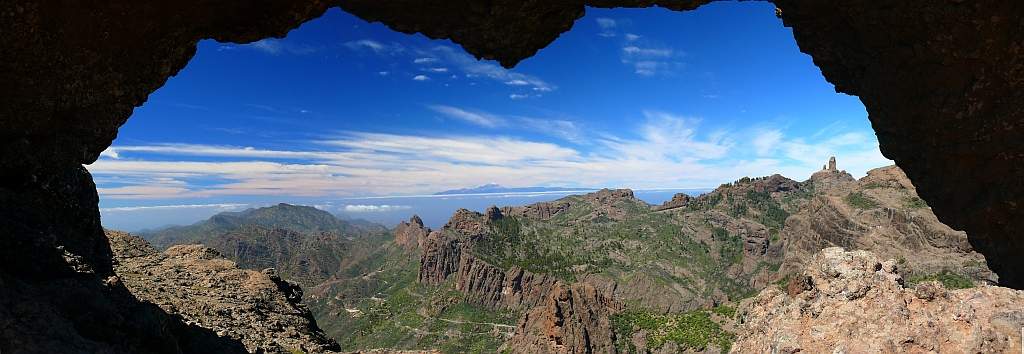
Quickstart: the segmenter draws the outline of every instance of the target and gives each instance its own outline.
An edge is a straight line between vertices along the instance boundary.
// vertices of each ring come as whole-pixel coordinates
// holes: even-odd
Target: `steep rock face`
[[[774,287],[768,288],[746,305],[740,316],[743,322],[739,336],[732,349],[735,353],[856,352],[918,353],[924,352],[1020,352],[1020,329],[1024,324],[1024,292],[992,286],[948,291],[936,282],[922,283],[914,289],[904,289],[895,260],[883,261],[870,252],[862,251],[847,252],[839,247],[824,249],[810,261],[799,277],[792,279],[786,293]]]
[[[425,227],[422,220],[418,215],[414,215],[409,221],[404,221],[398,224],[394,231],[394,243],[408,251],[422,250],[427,238],[431,231],[430,229]]]
[[[614,333],[609,316],[621,310],[623,306],[586,282],[567,285],[560,283],[551,290],[544,303],[528,311],[521,319],[512,338],[503,347],[513,353],[612,353],[616,351]]]
[[[427,284],[441,284],[452,275],[454,288],[466,294],[469,301],[492,309],[505,308],[518,309],[531,307],[539,304],[556,282],[555,278],[544,275],[535,274],[516,267],[505,270],[476,257],[470,250],[472,238],[482,234],[488,219],[485,215],[464,211],[457,211],[444,230],[432,232],[425,243],[418,278],[419,282]]]
[[[469,296],[470,301],[492,308],[501,308],[520,309],[533,307],[541,303],[558,281],[553,277],[529,272],[517,267],[513,267],[507,271],[492,265],[466,252],[462,253],[462,257],[455,280],[455,288]]]
[[[462,241],[454,238],[449,237],[444,233],[440,231],[433,231],[428,236],[424,244],[423,252],[421,257],[419,273],[417,277],[418,281],[422,283],[435,285],[443,283],[448,276],[454,273],[459,269],[462,250]]]
[[[297,285],[280,279],[272,268],[261,272],[236,268],[235,263],[223,258],[216,250],[198,245],[173,246],[161,254],[137,237],[124,233],[111,231],[107,233],[114,254],[116,275],[136,297],[159,306],[167,312],[181,316],[186,321],[211,330],[219,336],[239,340],[249,352],[270,352],[285,353],[295,350],[310,352],[321,352],[338,349],[338,345],[324,335],[307,309],[301,304],[302,290]]]

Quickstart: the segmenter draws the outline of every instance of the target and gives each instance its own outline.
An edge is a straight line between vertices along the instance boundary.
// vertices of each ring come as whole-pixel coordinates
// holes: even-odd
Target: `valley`
[[[431,230],[416,215],[392,229],[377,225],[344,221],[316,208],[283,204],[235,213],[223,213],[194,225],[168,228],[140,235],[160,249],[177,244],[201,243],[246,269],[268,269],[305,289],[301,299],[325,334],[337,342],[342,351],[383,349],[438,350],[442,352],[728,352],[741,332],[738,320],[752,297],[766,289],[788,289],[820,250],[837,246],[850,250],[867,250],[898,263],[894,268],[908,287],[936,279],[950,289],[997,283],[997,277],[986,267],[984,258],[969,247],[966,234],[942,225],[920,199],[908,178],[895,166],[877,168],[858,180],[831,164],[801,183],[779,175],[738,180],[696,197],[680,194],[658,206],[638,200],[630,190],[605,190],[522,206],[493,207],[481,212],[459,209],[441,229]]]

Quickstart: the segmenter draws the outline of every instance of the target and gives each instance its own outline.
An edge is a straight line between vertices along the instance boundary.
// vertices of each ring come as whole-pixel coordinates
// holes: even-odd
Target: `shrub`
[[[905,199],[904,204],[906,208],[911,209],[919,209],[928,207],[927,203],[922,199],[916,196],[912,196]]]
[[[848,195],[845,199],[846,203],[852,207],[860,209],[870,209],[878,207],[878,203],[872,199],[868,196],[861,192],[856,192]]]
[[[965,276],[948,270],[933,274],[913,275],[907,278],[907,287],[912,287],[921,282],[936,280],[943,284],[944,287],[948,289],[960,289],[973,288],[974,284],[972,280]]]
[[[674,342],[684,349],[692,349],[698,351],[705,350],[710,343],[720,347],[723,353],[728,352],[736,335],[724,330],[712,320],[708,310],[695,310],[690,312],[675,314],[656,314],[646,311],[629,311],[611,316],[612,324],[617,336],[621,340],[616,346],[626,352],[631,352],[635,351],[631,343],[621,343],[629,340],[635,332],[643,330],[647,332],[647,342],[650,349],[661,348],[666,342]]]

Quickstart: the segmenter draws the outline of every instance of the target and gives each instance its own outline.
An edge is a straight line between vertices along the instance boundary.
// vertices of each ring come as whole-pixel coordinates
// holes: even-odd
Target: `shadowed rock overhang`
[[[479,58],[493,59],[510,68],[552,42],[586,12],[586,7],[664,7],[676,10],[693,10],[708,1],[643,1],[458,0],[234,1],[192,0],[165,2],[113,0],[96,3],[15,1],[0,8],[0,101],[0,117],[4,123],[0,141],[0,196],[5,202],[0,229],[10,240],[2,269],[20,269],[27,258],[18,254],[46,253],[34,239],[38,230],[50,230],[48,242],[80,257],[102,274],[109,271],[109,252],[101,242],[94,186],[79,165],[93,162],[112,141],[134,109],[182,68],[195,53],[197,41],[249,42],[283,34],[335,5],[366,20],[381,22],[398,31],[451,39]],[[1006,286],[1024,288],[1024,242],[1015,234],[1024,224],[1024,72],[1024,3],[1016,0],[964,1],[923,0],[894,2],[861,0],[842,1],[776,0],[777,14],[792,31],[801,50],[809,54],[836,91],[861,97],[885,155],[902,167],[943,222],[969,233],[972,244],[983,253]]]

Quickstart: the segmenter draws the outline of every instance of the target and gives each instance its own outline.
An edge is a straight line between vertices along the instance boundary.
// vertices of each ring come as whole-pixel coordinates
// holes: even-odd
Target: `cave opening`
[[[680,182],[657,168],[695,162],[692,156],[670,153],[679,140],[703,155],[769,146],[815,145],[789,138],[793,127],[766,128],[741,119],[733,121],[716,112],[678,113],[712,104],[693,104],[686,99],[726,102],[726,92],[685,89],[701,80],[686,81],[709,52],[678,46],[677,39],[714,28],[712,22],[686,30],[638,33],[652,22],[615,17],[631,9],[592,19],[582,15],[602,12],[581,2],[511,1],[390,2],[347,0],[338,6],[363,19],[385,23],[390,30],[449,40],[426,48],[488,58],[473,74],[489,77],[491,89],[477,81],[472,106],[421,97],[415,105],[394,100],[352,100],[346,107],[377,104],[397,113],[389,117],[307,109],[296,99],[265,103],[259,87],[341,103],[334,79],[304,87],[289,86],[293,78],[329,75],[309,63],[269,66],[261,85],[247,78],[206,92],[218,102],[188,100],[186,78],[200,76],[209,52],[253,55],[208,73],[213,80],[283,58],[320,57],[320,48],[277,38],[323,14],[332,4],[315,0],[302,2],[182,3],[153,4],[115,1],[86,6],[18,1],[0,17],[0,77],[6,138],[0,144],[6,167],[0,175],[0,216],[4,236],[0,322],[18,321],[0,332],[0,350],[114,352],[251,350],[265,333],[243,339],[175,317],[130,287],[189,274],[173,264],[167,277],[119,276],[134,260],[160,264],[185,259],[252,281],[232,284],[270,296],[312,334],[309,345],[276,341],[277,351],[336,349],[298,302],[303,292],[280,276],[300,271],[307,286],[334,263],[303,259],[283,272],[240,270],[203,247],[189,246],[164,255],[124,233],[105,233],[103,226],[146,228],[154,223],[139,212],[192,211],[180,224],[218,212],[263,205],[301,190],[315,190],[289,202],[318,205],[321,209],[279,203],[263,209],[300,213],[333,208],[360,214],[413,211],[414,206],[381,199],[385,193],[355,196],[350,188],[407,188],[402,194],[449,200],[430,193],[442,188],[495,187],[490,178],[480,180],[481,165],[503,177],[536,178],[537,167],[573,171],[567,176],[545,180],[546,186],[619,187],[648,188],[613,173],[643,166],[638,182]],[[859,1],[832,3],[775,0],[774,23],[758,35],[771,36],[779,30],[813,59],[815,84],[859,98],[883,153],[907,173],[885,169],[856,183],[863,188],[837,198],[814,199],[814,211],[866,217],[872,223],[941,222],[968,232],[968,241],[911,236],[918,245],[963,251],[951,257],[922,250],[914,254],[962,264],[924,277],[899,276],[915,259],[878,260],[833,250],[822,256],[863,260],[865,272],[885,275],[882,287],[936,305],[968,293],[974,307],[996,306],[979,321],[988,337],[974,342],[1014,346],[1018,313],[1013,290],[998,287],[942,292],[933,283],[953,289],[972,284],[955,270],[986,267],[984,261],[957,258],[973,249],[983,252],[1000,285],[1019,288],[1024,245],[1016,235],[1021,226],[1021,95],[1021,5],[1014,1],[897,3]],[[839,220],[840,232],[830,234],[770,201],[775,192],[808,191],[782,178],[733,178],[768,173],[740,171],[717,177],[723,188],[757,186],[753,193],[694,196],[681,193],[653,207],[636,192],[605,190],[526,207],[458,210],[444,227],[415,216],[398,224],[386,252],[349,262],[344,275],[360,287],[307,287],[311,306],[335,305],[328,313],[374,324],[378,315],[410,328],[428,315],[436,327],[413,333],[429,336],[457,326],[515,338],[512,348],[529,351],[547,340],[592,351],[627,345],[606,334],[734,314],[731,301],[751,294],[744,285],[767,286],[771,280],[790,297],[803,297],[817,285],[814,277],[773,279],[754,275],[738,284],[712,271],[713,291],[674,290],[704,294],[708,309],[666,316],[627,308],[592,285],[572,283],[598,265],[615,268],[630,252],[643,258],[654,252],[705,252],[733,276],[751,270],[792,270],[800,264],[751,263],[752,254],[771,254],[794,235],[786,227],[841,245],[877,228]],[[353,37],[331,43],[345,56],[366,55],[364,62],[342,67],[421,85],[407,92],[433,92],[441,97],[448,88],[438,75],[456,66],[429,66],[434,56],[394,58],[392,43]],[[647,228],[624,222],[636,211],[655,220],[684,223],[691,208],[705,213],[703,231],[647,249],[634,235],[672,235],[670,228]],[[776,85],[794,79],[760,52],[749,56],[721,55],[735,72],[761,66],[756,74],[777,78],[760,96],[786,94]],[[557,235],[534,221],[582,218],[590,225],[619,225],[614,242],[578,243],[596,230],[576,224],[558,242],[539,242]],[[701,1],[596,1],[585,2],[596,7],[663,7],[706,14],[726,5]],[[447,313],[422,313],[401,307],[446,280],[483,298],[434,291]],[[595,62],[624,77],[652,76],[664,70],[678,72],[664,87],[631,87],[632,80],[602,83],[612,75],[585,75]],[[366,222],[329,216],[295,220],[302,228],[319,221],[372,233],[384,230]],[[382,303],[378,285],[394,281],[425,287],[400,289],[399,301]],[[657,279],[620,287],[641,300],[647,292],[665,294]],[[569,304],[598,308],[598,327],[544,327],[545,323],[595,324]],[[234,233],[223,235],[241,253],[271,259]],[[729,334],[703,326],[701,344],[727,345]],[[240,217],[260,217],[260,212],[221,213],[204,225],[229,225]],[[388,121],[402,133],[328,123]],[[466,282],[463,273],[512,279],[500,293],[493,282]],[[846,176],[826,164],[819,173],[826,191]],[[640,108],[615,105],[628,96],[669,101]],[[332,234],[313,226],[311,249],[330,246]],[[258,229],[260,238],[300,240],[300,233]],[[881,190],[913,188],[920,198],[883,198]],[[765,135],[719,135],[723,128],[762,129]],[[591,47],[571,45],[571,39],[586,34],[604,41]],[[756,230],[722,224],[736,217],[766,226]],[[327,333],[366,333],[329,320]],[[346,98],[374,91],[374,82],[364,79]],[[342,243],[358,250],[375,238],[345,237]],[[722,34],[755,27],[754,19],[719,29]],[[593,93],[572,85],[587,81],[612,87]],[[598,138],[580,139],[564,132],[577,125]],[[406,172],[420,173],[441,182],[414,184]],[[512,302],[524,306],[510,312],[480,310]],[[579,330],[600,336],[581,344],[569,334]],[[402,328],[373,340],[402,342]],[[412,260],[393,255],[419,249],[424,257]],[[475,337],[474,347],[494,347],[494,340]],[[189,297],[182,305],[203,307],[202,297]],[[685,267],[670,265],[662,273],[679,276]],[[223,111],[247,113],[228,123]],[[593,246],[617,259],[594,258]],[[682,310],[678,303],[664,301],[662,310]],[[391,56],[398,67],[381,67],[382,58]],[[552,291],[522,292],[526,283]],[[625,200],[638,208],[605,207]],[[855,340],[889,340],[866,333]],[[337,293],[339,289],[363,289],[369,293]],[[387,265],[402,265],[403,271],[384,272]],[[520,315],[544,322],[513,322]],[[784,335],[799,332],[766,325]],[[290,130],[311,122],[302,135]],[[806,148],[793,154],[811,160]],[[736,205],[737,194],[752,204]],[[976,284],[995,279],[981,274]],[[677,183],[672,188],[701,186]]]
[[[215,213],[284,202],[321,206],[335,212],[391,225],[418,213],[433,227],[441,226],[458,207],[481,210],[500,201],[407,198],[485,185],[573,189],[633,188],[656,204],[671,198],[674,189],[689,189],[694,195],[740,178],[780,174],[803,181],[833,154],[858,178],[871,168],[892,164],[880,154],[862,104],[854,97],[834,92],[807,55],[800,53],[789,29],[782,26],[769,3],[715,3],[687,13],[660,9],[592,9],[540,55],[512,69],[474,58],[452,42],[402,34],[335,9],[278,39],[270,38],[242,45],[203,40],[193,61],[139,107],[120,130],[118,139],[89,168],[96,180],[106,227],[131,231],[199,221]],[[531,195],[506,202],[511,204],[552,199],[566,194]]]

